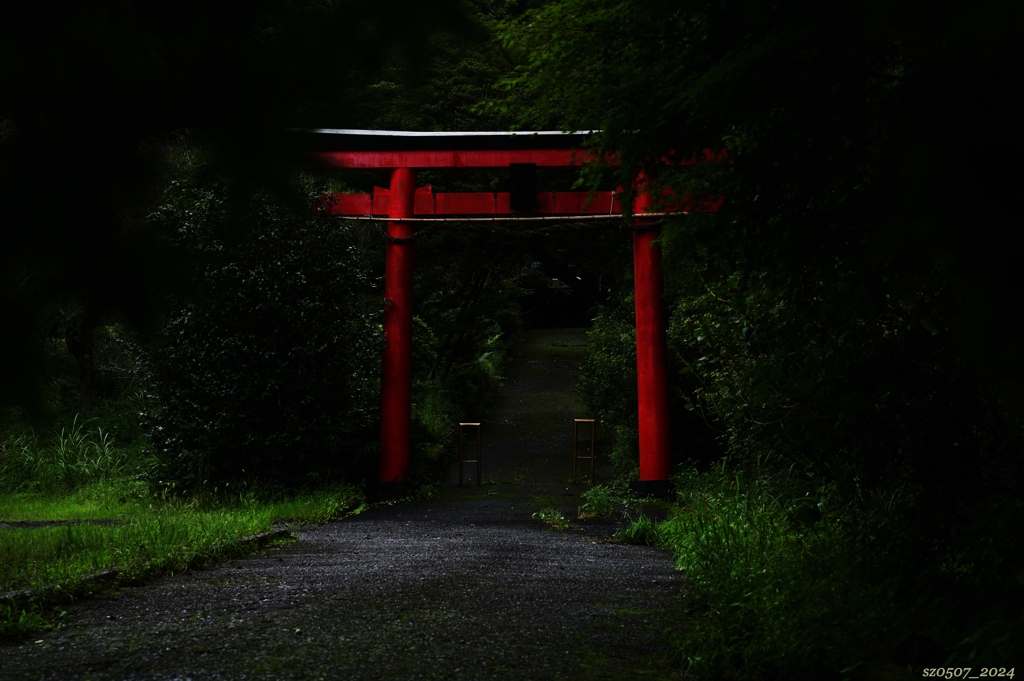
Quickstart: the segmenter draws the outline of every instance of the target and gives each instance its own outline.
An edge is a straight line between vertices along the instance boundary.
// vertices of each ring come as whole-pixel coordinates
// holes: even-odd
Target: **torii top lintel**
[[[421,132],[336,129],[291,130],[294,140],[300,144],[309,165],[320,168],[375,169],[507,169],[518,164],[552,168],[578,167],[597,158],[582,148],[593,131],[565,133],[556,131],[517,132]],[[621,197],[615,192],[542,192],[521,188],[518,201],[512,193],[474,193],[434,194],[431,187],[421,187],[415,194],[415,215],[514,215],[525,213],[546,215],[617,214],[621,207]],[[337,194],[318,208],[325,214],[365,216],[386,215],[390,212],[387,189],[376,187],[373,194]],[[672,211],[715,210],[718,206],[706,202],[696,203],[683,199],[665,208]],[[688,159],[672,162],[684,166],[715,157],[706,151]],[[612,157],[603,160],[610,165],[617,165],[619,159]],[[671,197],[671,191],[666,188],[665,198]]]
[[[594,155],[582,149],[590,131],[567,133],[554,131],[506,132],[421,132],[333,129],[296,130],[311,165],[323,168],[390,169],[404,167],[416,169],[437,168],[507,168],[510,164],[529,163],[541,167],[572,167],[596,160]],[[610,165],[616,165],[616,159],[606,159]]]
[[[404,167],[415,169],[442,168],[491,169],[506,168],[511,164],[526,163],[548,168],[581,166],[597,160],[596,156],[583,148],[587,139],[594,131],[561,132],[557,131],[485,132],[424,132],[338,129],[292,130],[293,137],[304,151],[309,165],[322,168],[385,169]],[[716,154],[706,151],[689,159],[671,161],[675,165],[690,166],[699,160],[711,160]],[[604,159],[605,164],[618,166],[618,157],[610,156]]]
[[[298,141],[310,165],[321,168],[393,169],[398,168],[507,168],[510,164],[523,163],[533,164],[540,168],[556,168],[577,167],[597,161],[597,157],[584,149],[585,141],[597,130],[580,130],[573,132],[546,130],[511,132],[415,132],[403,130],[354,130],[327,128],[291,130],[292,138]],[[688,159],[667,161],[673,165],[688,166],[701,161],[710,161],[722,156],[706,150]],[[618,166],[618,158],[611,156],[603,160],[608,166]]]

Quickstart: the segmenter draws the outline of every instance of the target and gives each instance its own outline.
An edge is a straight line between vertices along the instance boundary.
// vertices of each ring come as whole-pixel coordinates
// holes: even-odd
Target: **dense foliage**
[[[243,474],[280,480],[357,466],[377,421],[379,358],[383,346],[376,309],[370,303],[375,284],[356,254],[350,230],[264,195],[254,196],[243,219],[247,230],[234,240],[223,186],[183,182],[172,185],[167,202],[153,217],[175,242],[198,256],[195,275],[201,296],[170,311],[162,329],[162,341],[153,351],[158,408],[151,415],[151,436],[160,456],[194,461],[175,461],[167,475],[189,475],[191,483]]]
[[[161,464],[153,474],[155,483],[194,487],[235,479],[316,486],[328,478],[374,479],[379,419],[380,354],[384,341],[380,327],[380,284],[385,243],[379,226],[339,221],[310,214],[309,183],[294,204],[256,193],[243,216],[228,208],[229,193],[221,181],[206,178],[199,168],[192,179],[172,184],[165,204],[151,216],[160,232],[192,258],[196,290],[167,310],[159,339],[147,352],[153,371],[145,424]],[[501,247],[492,235],[439,234],[417,240],[416,310],[413,357],[413,479],[423,482],[438,475],[455,452],[456,423],[481,415],[500,380],[505,354],[514,346],[522,323],[517,302],[523,291],[516,285],[523,253]],[[328,178],[306,179],[339,189],[346,186]]]
[[[1010,198],[1020,174],[998,162],[1021,152],[1022,15],[1020,8],[1005,4],[832,3],[590,2],[567,0],[550,4],[505,27],[505,45],[519,55],[521,65],[500,106],[525,112],[523,124],[599,130],[593,147],[620,155],[619,182],[627,187],[640,169],[676,190],[726,198],[719,213],[672,220],[664,232],[674,395],[721,433],[719,444],[741,474],[765,468],[785,481],[770,493],[784,499],[815,498],[806,519],[834,539],[790,552],[783,532],[778,550],[796,558],[766,559],[762,581],[784,580],[813,554],[826,565],[852,561],[858,595],[836,606],[830,617],[883,593],[909,615],[875,617],[869,645],[855,645],[852,629],[835,663],[872,675],[887,664],[913,668],[947,659],[1010,660],[1022,630],[1022,545],[1013,528],[1024,520],[1021,373],[1019,316],[1012,314],[1022,289],[1012,263],[1023,253]],[[599,317],[584,387],[616,423],[629,424],[633,405],[622,396],[633,371],[624,357],[629,321],[612,305]],[[739,647],[738,631],[722,616],[687,640],[719,635],[730,645],[706,652],[698,666],[705,674],[751,678],[800,673],[816,645],[807,639],[773,667],[758,668]],[[754,604],[762,596],[719,571],[703,584],[711,613],[733,603],[764,621],[776,611]],[[725,150],[720,159],[684,172],[663,164],[703,149]],[[780,588],[778,607],[799,610],[802,595]],[[841,574],[821,566],[824,582]]]

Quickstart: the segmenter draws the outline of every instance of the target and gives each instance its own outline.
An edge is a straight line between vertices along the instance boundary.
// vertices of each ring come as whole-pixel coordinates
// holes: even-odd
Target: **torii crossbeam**
[[[391,169],[390,188],[375,188],[373,194],[335,194],[320,206],[324,213],[341,217],[388,220],[389,239],[386,250],[384,329],[387,345],[384,351],[381,402],[381,453],[377,480],[384,485],[407,482],[410,458],[413,244],[408,239],[421,221],[457,218],[525,219],[621,217],[621,192],[537,192],[534,169],[577,167],[597,159],[582,149],[588,132],[491,132],[437,133],[319,129],[299,131],[309,166],[330,169]],[[644,494],[662,494],[670,488],[671,458],[666,359],[666,330],[660,248],[655,242],[661,230],[650,227],[633,231],[638,391],[640,478],[633,487]],[[416,169],[511,169],[512,192],[435,193],[430,186],[416,188]],[[646,191],[641,176],[634,205],[634,224],[641,226],[653,223],[655,200]],[[691,210],[716,211],[716,204],[690,205],[661,196],[662,209],[676,213]],[[615,166],[615,158],[604,161]]]

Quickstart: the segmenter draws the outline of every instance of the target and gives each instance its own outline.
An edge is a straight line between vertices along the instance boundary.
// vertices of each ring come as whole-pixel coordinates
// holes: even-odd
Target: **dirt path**
[[[675,679],[666,656],[665,628],[678,625],[680,579],[666,550],[602,543],[615,528],[609,523],[575,523],[571,530],[553,531],[530,516],[542,506],[560,507],[573,517],[581,487],[569,485],[571,418],[580,415],[580,406],[571,392],[573,371],[586,336],[573,330],[533,331],[523,355],[510,368],[502,405],[484,432],[485,486],[457,488],[455,471],[439,500],[377,507],[358,516],[299,533],[300,541],[256,557],[165,579],[79,603],[70,609],[72,625],[21,644],[0,647],[0,679],[579,679]]]
[[[511,365],[492,420],[482,425],[484,465],[483,481],[526,484],[531,491],[555,492],[557,487],[566,488],[572,469],[572,418],[588,418],[581,401],[573,391],[576,369],[585,352],[587,338],[583,329],[541,329],[528,332],[527,341],[521,354]],[[610,465],[598,466],[597,477],[607,479],[612,473]],[[581,446],[590,435],[580,432]],[[449,484],[458,482],[454,470]]]

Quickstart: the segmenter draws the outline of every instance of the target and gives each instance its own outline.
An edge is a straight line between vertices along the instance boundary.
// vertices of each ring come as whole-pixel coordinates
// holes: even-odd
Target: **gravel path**
[[[575,521],[571,530],[553,531],[530,516],[542,506],[561,508],[573,519],[581,487],[569,484],[571,417],[583,415],[571,391],[571,374],[586,338],[576,330],[532,331],[526,351],[513,366],[494,423],[485,428],[484,480],[495,482],[479,488],[447,485],[438,500],[376,507],[355,517],[299,532],[300,541],[213,569],[188,573],[84,601],[70,608],[71,626],[26,642],[0,647],[0,679],[678,679],[667,658],[666,628],[679,626],[681,578],[666,550],[604,543],[615,529],[613,523]]]

